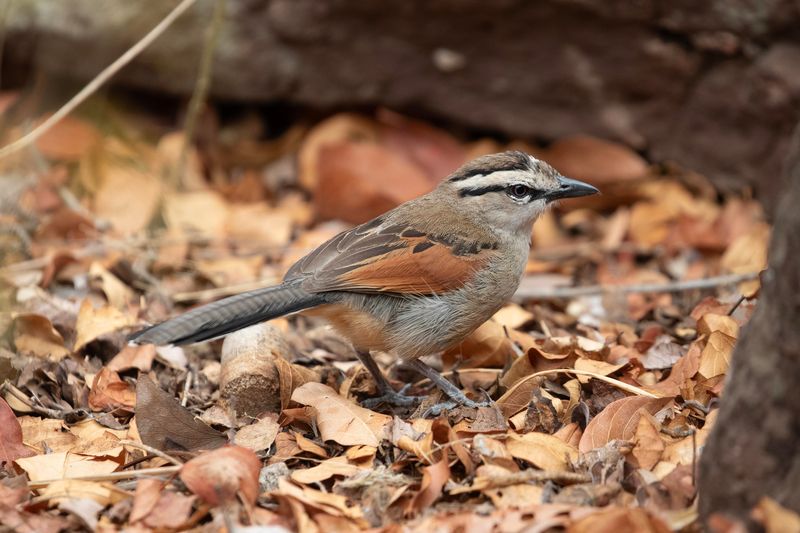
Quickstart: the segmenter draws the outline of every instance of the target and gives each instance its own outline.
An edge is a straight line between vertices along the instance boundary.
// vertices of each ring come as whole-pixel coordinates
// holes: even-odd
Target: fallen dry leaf
[[[144,478],[138,481],[129,518],[130,523],[142,522],[147,527],[157,529],[177,529],[186,523],[189,518],[196,496],[187,496],[171,490],[164,490],[164,484],[161,480]]]
[[[143,443],[164,451],[175,448],[190,450],[215,449],[227,443],[227,438],[201,421],[184,408],[169,394],[163,391],[146,375],[140,373],[136,388],[136,403],[135,408],[137,429]]]
[[[411,162],[381,146],[360,142],[341,142],[322,146],[319,156],[319,182],[314,191],[314,202],[318,215],[324,219],[338,219],[353,223],[363,223],[408,200],[429,192],[433,187],[424,172]],[[380,168],[382,172],[376,173],[375,168]]]
[[[459,368],[496,367],[502,367],[515,357],[514,347],[506,331],[500,323],[495,320],[491,319],[484,323],[460,343],[442,354],[442,358],[445,368],[451,367],[459,360]]]
[[[7,403],[0,397],[0,467],[3,467],[18,459],[35,455],[35,452],[23,444],[23,434],[22,429],[13,412]]]
[[[560,172],[566,176],[588,182],[598,186],[624,180],[631,180],[644,177],[647,173],[648,167],[644,159],[635,152],[625,145],[583,135],[576,135],[561,139],[552,144],[543,154],[543,158]]]
[[[365,469],[350,462],[347,457],[340,456],[324,460],[316,466],[306,469],[298,469],[293,471],[290,478],[297,483],[306,484],[312,484],[321,482],[336,476],[341,476],[348,477],[365,470]]]
[[[277,415],[271,414],[267,414],[255,422],[238,430],[232,443],[257,452],[269,449],[273,443],[280,429],[277,419]]]
[[[617,400],[611,403],[589,422],[581,438],[579,445],[579,452],[584,453],[602,446],[614,440],[630,440],[634,437],[640,415],[638,410],[642,409],[650,414],[654,414],[671,402],[672,398],[652,398],[637,396],[632,396]]]
[[[183,465],[180,472],[181,479],[192,492],[211,505],[219,505],[232,502],[237,494],[241,494],[244,501],[251,505],[255,503],[258,493],[258,478],[262,463],[252,450],[238,446],[226,446],[215,450],[204,453]]]
[[[298,153],[299,179],[300,184],[308,191],[314,191],[320,182],[320,175],[319,162],[321,149],[327,145],[350,141],[376,142],[378,135],[378,128],[376,123],[366,117],[350,113],[339,113],[320,122],[306,136]]]
[[[622,532],[653,533],[666,533],[670,531],[660,520],[649,514],[646,510],[639,508],[610,507],[591,514],[577,521],[568,528],[569,533]]]
[[[657,423],[650,416],[644,415],[640,415],[633,439],[634,445],[631,455],[633,464],[640,468],[651,469],[657,464],[660,459],[665,448],[664,440],[661,437]]]
[[[46,157],[55,160],[76,161],[95,146],[101,138],[100,134],[92,124],[74,116],[67,116],[57,122],[35,141],[36,148]],[[46,116],[41,119],[46,120],[50,116]]]
[[[39,314],[19,314],[14,319],[14,345],[19,352],[55,361],[59,361],[71,353],[65,346],[65,341],[61,334],[56,330],[50,320]]]
[[[53,479],[61,479],[92,476],[107,474],[115,471],[121,466],[117,461],[67,452],[54,453],[20,458],[15,461],[18,466],[27,473],[31,481],[37,481]]]
[[[553,471],[563,471],[568,470],[569,465],[578,459],[578,450],[555,436],[542,433],[532,432],[520,435],[513,433],[508,434],[509,439],[506,444],[509,453],[515,458],[524,460],[544,470]]]
[[[95,376],[91,390],[89,394],[89,404],[92,409],[96,411],[110,411],[121,407],[133,410],[136,404],[136,394],[132,384],[121,379],[119,375],[114,371],[104,367]]]
[[[429,508],[441,495],[445,485],[450,478],[450,468],[446,457],[436,463],[422,468],[423,476],[420,489],[411,501],[407,509],[407,513],[418,513],[425,509]]]
[[[697,330],[699,335],[711,335],[714,331],[719,331],[732,338],[737,340],[739,333],[739,326],[733,318],[727,315],[712,313],[705,313],[697,323]]]
[[[125,310],[136,298],[134,291],[127,286],[116,276],[98,262],[93,262],[90,267],[89,274],[92,278],[99,278],[100,282],[100,287],[105,295],[110,305],[121,311]]]
[[[706,345],[701,352],[698,373],[707,378],[711,378],[725,373],[728,369],[735,344],[736,339],[720,331],[713,331],[708,338]]]
[[[156,355],[156,348],[153,344],[137,345],[128,344],[106,365],[107,369],[115,372],[134,368],[145,372],[150,370],[154,359]]]
[[[101,184],[94,198],[94,211],[97,216],[109,222],[116,231],[124,235],[131,235],[146,229],[157,212],[161,200],[162,184],[151,172],[134,164],[105,160],[100,165],[102,175]]]
[[[343,445],[356,445],[379,446],[385,434],[386,427],[391,421],[391,417],[368,410],[340,396],[331,388],[320,383],[309,382],[294,390],[292,400],[301,404],[313,407],[316,412],[316,420],[323,440],[332,440]]]
[[[178,233],[194,233],[211,238],[222,238],[226,234],[228,218],[228,205],[224,198],[216,192],[205,190],[182,193],[172,193],[165,196],[163,209],[165,221],[168,227]]]
[[[77,335],[74,348],[74,351],[78,351],[90,342],[106,334],[111,333],[123,328],[132,326],[136,324],[135,318],[111,306],[104,306],[97,308],[86,298],[82,303],[78,315],[76,329]]]

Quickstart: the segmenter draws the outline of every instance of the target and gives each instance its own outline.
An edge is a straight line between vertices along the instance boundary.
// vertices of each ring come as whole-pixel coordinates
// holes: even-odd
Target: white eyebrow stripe
[[[496,171],[484,175],[478,174],[469,177],[454,183],[458,190],[479,189],[501,185],[510,185],[516,183],[525,183],[519,177],[520,171],[509,170],[511,171]]]

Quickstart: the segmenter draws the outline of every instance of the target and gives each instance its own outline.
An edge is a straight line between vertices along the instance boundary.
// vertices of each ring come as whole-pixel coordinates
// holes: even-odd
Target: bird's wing
[[[414,295],[439,294],[461,287],[496,253],[497,244],[492,242],[478,242],[451,235],[431,235],[407,225],[388,223],[379,218],[338,235],[319,247],[292,266],[285,277],[287,281],[302,280],[302,287],[309,292],[348,291],[366,293],[390,293]]]

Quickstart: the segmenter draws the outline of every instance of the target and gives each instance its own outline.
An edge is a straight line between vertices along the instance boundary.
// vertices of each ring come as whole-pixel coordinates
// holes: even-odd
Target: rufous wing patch
[[[334,282],[338,289],[371,292],[386,292],[416,294],[435,294],[454,290],[468,283],[489,257],[488,252],[469,256],[456,256],[448,246],[424,240],[419,240],[404,248],[387,253],[339,275]]]

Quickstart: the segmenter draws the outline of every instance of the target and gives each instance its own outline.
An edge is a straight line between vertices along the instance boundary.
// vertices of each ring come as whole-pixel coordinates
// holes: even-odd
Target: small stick
[[[87,481],[114,481],[124,479],[143,477],[150,475],[173,474],[179,472],[182,466],[165,466],[161,467],[127,471],[115,472],[107,474],[91,476],[80,476],[34,481],[28,483],[29,489],[36,489],[45,487],[53,483],[66,480]]]
[[[522,379],[528,379],[532,377],[542,376],[561,373],[587,376],[613,385],[632,394],[652,398],[661,398],[659,396],[643,389],[604,375],[589,371],[575,369],[563,368],[561,369],[555,369],[540,371],[529,375]]]
[[[448,492],[451,494],[458,494],[462,493],[503,487],[532,482],[538,482],[553,481],[564,484],[570,484],[587,483],[591,481],[590,475],[575,472],[561,471],[543,471],[531,469],[524,471],[495,476],[488,478],[478,478],[474,481],[472,486],[466,487],[459,487]]]
[[[129,446],[143,450],[153,455],[163,459],[176,466],[182,466],[183,462],[161,451],[143,443],[131,440],[121,440],[120,444],[127,446]]]
[[[183,143],[177,164],[173,171],[173,184],[177,185],[184,171],[188,154],[194,135],[198,118],[209,89],[213,70],[213,60],[224,18],[226,0],[216,0],[211,22],[206,31],[205,38],[198,75],[193,93],[190,99],[184,126],[184,136]]]
[[[749,273],[721,275],[713,277],[695,280],[687,280],[658,284],[603,285],[593,285],[577,287],[558,287],[542,289],[528,289],[523,287],[514,294],[514,299],[527,299],[550,300],[609,294],[678,292],[693,290],[707,289],[736,284],[745,281],[756,279],[758,275],[757,271]]]
[[[3,158],[32,144],[87,99],[115,74],[137,56],[165,31],[178,17],[194,4],[196,0],[182,0],[163,20],[141,39],[110,65],[103,70],[69,101],[41,124],[20,138],[0,149],[0,158]]]
[[[186,407],[188,402],[188,395],[192,385],[193,379],[193,371],[191,368],[187,371],[181,397],[181,403],[180,401],[182,407]]]

